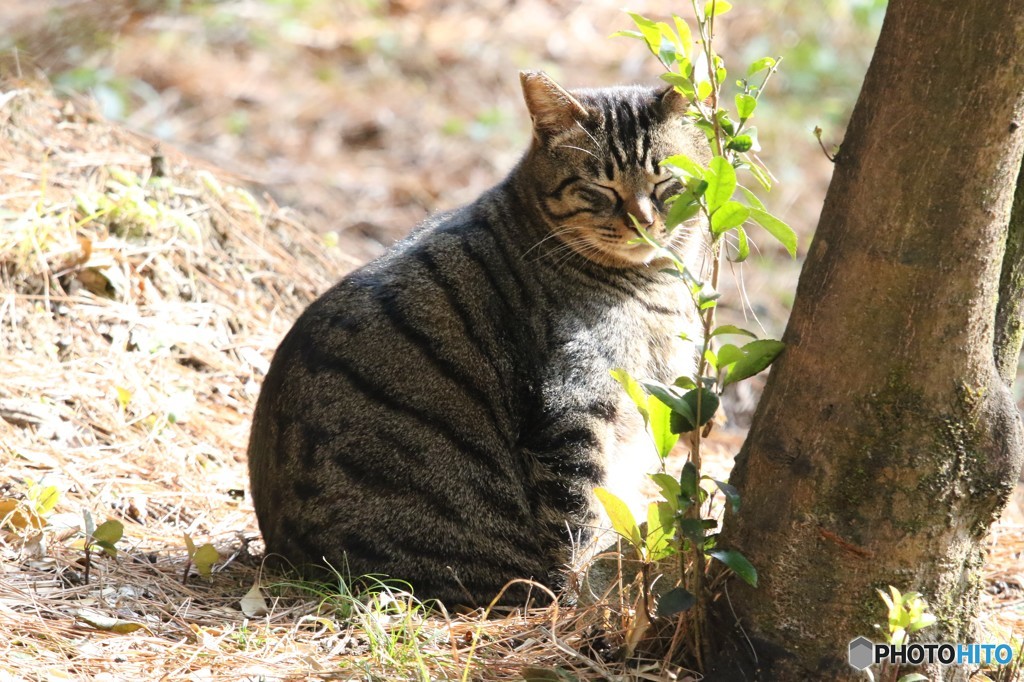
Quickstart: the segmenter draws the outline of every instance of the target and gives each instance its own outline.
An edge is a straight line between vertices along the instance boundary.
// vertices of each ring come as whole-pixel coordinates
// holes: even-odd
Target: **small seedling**
[[[204,578],[209,579],[212,574],[212,566],[220,559],[220,555],[212,544],[206,543],[198,547],[195,546],[194,542],[189,534],[185,532],[184,537],[188,555],[188,560],[186,563],[182,579],[183,584],[187,583],[189,571],[193,564],[200,575]]]
[[[770,190],[772,176],[758,158],[757,130],[749,125],[767,83],[778,67],[779,60],[767,56],[752,63],[743,77],[735,80],[734,109],[728,108],[724,91],[728,73],[724,62],[712,47],[716,19],[732,7],[724,0],[692,1],[697,33],[681,18],[673,15],[671,24],[629,13],[637,29],[616,33],[643,41],[665,70],[661,77],[690,102],[686,116],[708,139],[713,157],[706,166],[682,154],[662,160],[662,166],[678,180],[679,191],[667,201],[666,230],[698,222],[706,227],[711,254],[711,273],[707,281],[691,272],[676,254],[659,243],[634,219],[638,240],[658,249],[672,266],[663,271],[680,279],[688,287],[701,328],[697,368],[692,375],[679,377],[670,385],[631,377],[623,369],[612,372],[641,413],[662,462],[662,472],[653,476],[664,497],[648,509],[647,530],[643,532],[622,501],[603,489],[596,492],[616,530],[639,554],[645,579],[644,598],[647,604],[647,572],[654,561],[673,555],[679,556],[679,585],[662,596],[655,615],[665,617],[688,613],[688,639],[699,669],[708,647],[705,631],[706,605],[711,595],[705,583],[706,565],[714,559],[753,587],[757,584],[757,571],[739,551],[717,548],[717,522],[710,513],[713,494],[720,490],[734,513],[739,510],[739,492],[729,484],[701,475],[701,440],[710,432],[723,388],[765,370],[783,350],[783,344],[732,325],[716,325],[719,278],[723,258],[742,263],[751,253],[746,226],[757,225],[795,257],[797,236],[785,222],[770,213],[752,191],[741,184],[737,171],[743,171],[765,190]],[[678,481],[664,472],[664,461],[682,434],[689,434],[690,457]],[[725,335],[754,338],[741,345],[716,343]]]
[[[937,621],[936,617],[927,611],[928,605],[919,593],[913,592],[902,594],[895,586],[889,586],[889,595],[881,590],[876,590],[887,607],[887,623],[885,627],[875,623],[875,629],[884,633],[885,640],[889,645],[900,646],[908,644],[910,634],[932,625]],[[878,675],[880,682],[891,680],[895,682],[926,682],[929,678],[919,673],[910,673],[898,678],[899,666],[884,662]],[[874,680],[874,676],[869,668],[865,672],[869,680]]]
[[[115,544],[123,538],[124,527],[120,521],[109,519],[98,526],[95,525],[91,514],[88,510],[83,510],[83,521],[84,537],[82,541],[82,548],[84,552],[84,583],[89,584],[93,552],[99,550],[111,557],[116,559],[118,552]]]

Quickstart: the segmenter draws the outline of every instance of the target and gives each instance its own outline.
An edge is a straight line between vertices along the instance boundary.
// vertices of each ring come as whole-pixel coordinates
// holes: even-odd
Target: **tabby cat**
[[[683,152],[705,164],[711,156],[703,134],[684,118],[685,102],[675,91],[636,87],[565,91],[542,72],[523,72],[520,77],[533,125],[532,146],[507,178],[469,205],[427,221],[380,258],[347,276],[304,311],[276,352],[256,407],[248,452],[252,494],[268,555],[279,555],[293,565],[327,565],[347,575],[384,574],[411,584],[417,596],[454,604],[485,605],[513,578],[528,578],[559,589],[567,566],[605,523],[592,491],[602,485],[629,499],[638,499],[643,474],[656,464],[655,450],[639,415],[609,372],[615,368],[666,382],[694,368],[695,347],[678,336],[683,330],[696,339],[692,299],[651,247],[637,242],[631,215],[695,266],[706,249],[701,225],[681,226],[666,236],[663,204],[680,186],[658,163],[667,156]],[[504,592],[503,603],[522,601],[528,588],[520,582]]]

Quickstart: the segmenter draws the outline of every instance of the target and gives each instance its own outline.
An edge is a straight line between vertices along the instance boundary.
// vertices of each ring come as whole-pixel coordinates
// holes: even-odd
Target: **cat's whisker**
[[[564,242],[561,249],[551,252],[551,256],[558,256],[551,266],[557,269],[566,263],[576,255],[589,260],[589,256],[600,254],[603,251],[585,236],[579,235],[574,240]]]
[[[597,249],[586,237],[578,236],[575,240],[564,242],[561,248],[557,250],[553,250],[550,255],[555,258],[554,264],[559,265],[564,262],[577,255],[585,257],[589,254],[597,253]]]
[[[563,144],[561,145],[557,145],[561,148],[573,149],[584,153],[596,159],[600,159],[597,155],[591,151],[574,145]]]
[[[552,231],[552,233],[546,236],[524,252],[520,257],[521,260],[526,260],[529,253],[537,249],[546,242],[554,238],[559,238],[556,245],[547,250],[547,252],[539,251],[536,257],[528,262],[537,262],[547,254],[558,252],[564,248],[565,240],[561,235],[570,234],[575,227],[571,225],[566,225]]]
[[[524,257],[532,251],[551,239],[559,236],[575,228],[575,226],[571,224],[563,224],[551,228],[551,232],[531,246],[521,255]]]
[[[576,122],[577,127],[584,132],[587,136],[595,145],[598,149],[601,146],[599,142],[590,131],[588,131],[584,125],[578,120]]]

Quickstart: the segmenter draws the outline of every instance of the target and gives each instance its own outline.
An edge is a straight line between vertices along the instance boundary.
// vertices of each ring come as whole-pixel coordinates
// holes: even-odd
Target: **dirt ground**
[[[547,671],[534,679],[661,679],[642,663],[628,674],[589,654],[589,616],[544,612],[485,622],[469,617],[428,618],[407,603],[376,604],[373,610],[260,582],[258,534],[246,490],[244,451],[255,396],[273,349],[300,310],[337,278],[378,254],[430,213],[470,201],[514,165],[529,135],[518,87],[519,68],[543,68],[569,87],[656,80],[657,66],[638,44],[607,36],[629,25],[618,4],[490,0],[478,3],[401,0],[386,2],[112,2],[7,0],[0,16],[0,504],[15,504],[21,517],[0,541],[0,679],[521,679],[525,668]],[[808,128],[821,124],[826,141],[839,141],[878,27],[857,14],[867,3],[771,2],[736,10],[720,28],[727,62],[783,53],[793,66],[774,82],[779,102],[764,111],[763,157],[780,182],[764,201],[798,230],[804,254],[827,187],[831,167]],[[1024,516],[1017,507],[995,527],[990,542],[979,628],[988,642],[1024,634]],[[736,284],[723,315],[778,335],[784,327],[799,267],[766,240]],[[757,397],[757,386],[731,398],[732,422],[715,433],[708,459],[712,474],[726,476]],[[84,549],[85,514],[124,525],[116,558]],[[187,541],[213,544],[218,557],[208,578],[189,556]],[[630,9],[664,15],[664,2],[637,2]]]

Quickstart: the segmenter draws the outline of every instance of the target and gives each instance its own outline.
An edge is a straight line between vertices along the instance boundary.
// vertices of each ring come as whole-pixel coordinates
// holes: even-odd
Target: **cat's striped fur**
[[[694,346],[678,340],[684,328],[694,339],[692,303],[678,280],[663,273],[650,248],[628,243],[636,236],[628,212],[663,237],[662,201],[679,187],[657,164],[668,155],[682,152],[705,163],[709,154],[703,134],[685,121],[683,100],[671,90],[631,87],[566,92],[542,73],[523,72],[523,88],[535,129],[532,147],[506,179],[470,205],[428,221],[382,257],[346,277],[307,309],[278,348],[257,404],[248,454],[253,499],[268,553],[281,555],[293,564],[326,564],[354,576],[371,573],[409,581],[419,597],[485,605],[512,578],[528,578],[559,587],[575,541],[586,543],[600,518],[591,489],[601,484],[635,496],[643,473],[653,464],[654,451],[640,418],[608,371],[621,366],[635,376],[669,380],[693,368]],[[703,252],[703,228],[683,225],[670,237],[673,247],[695,263]],[[521,600],[526,588],[509,589],[504,601]]]

